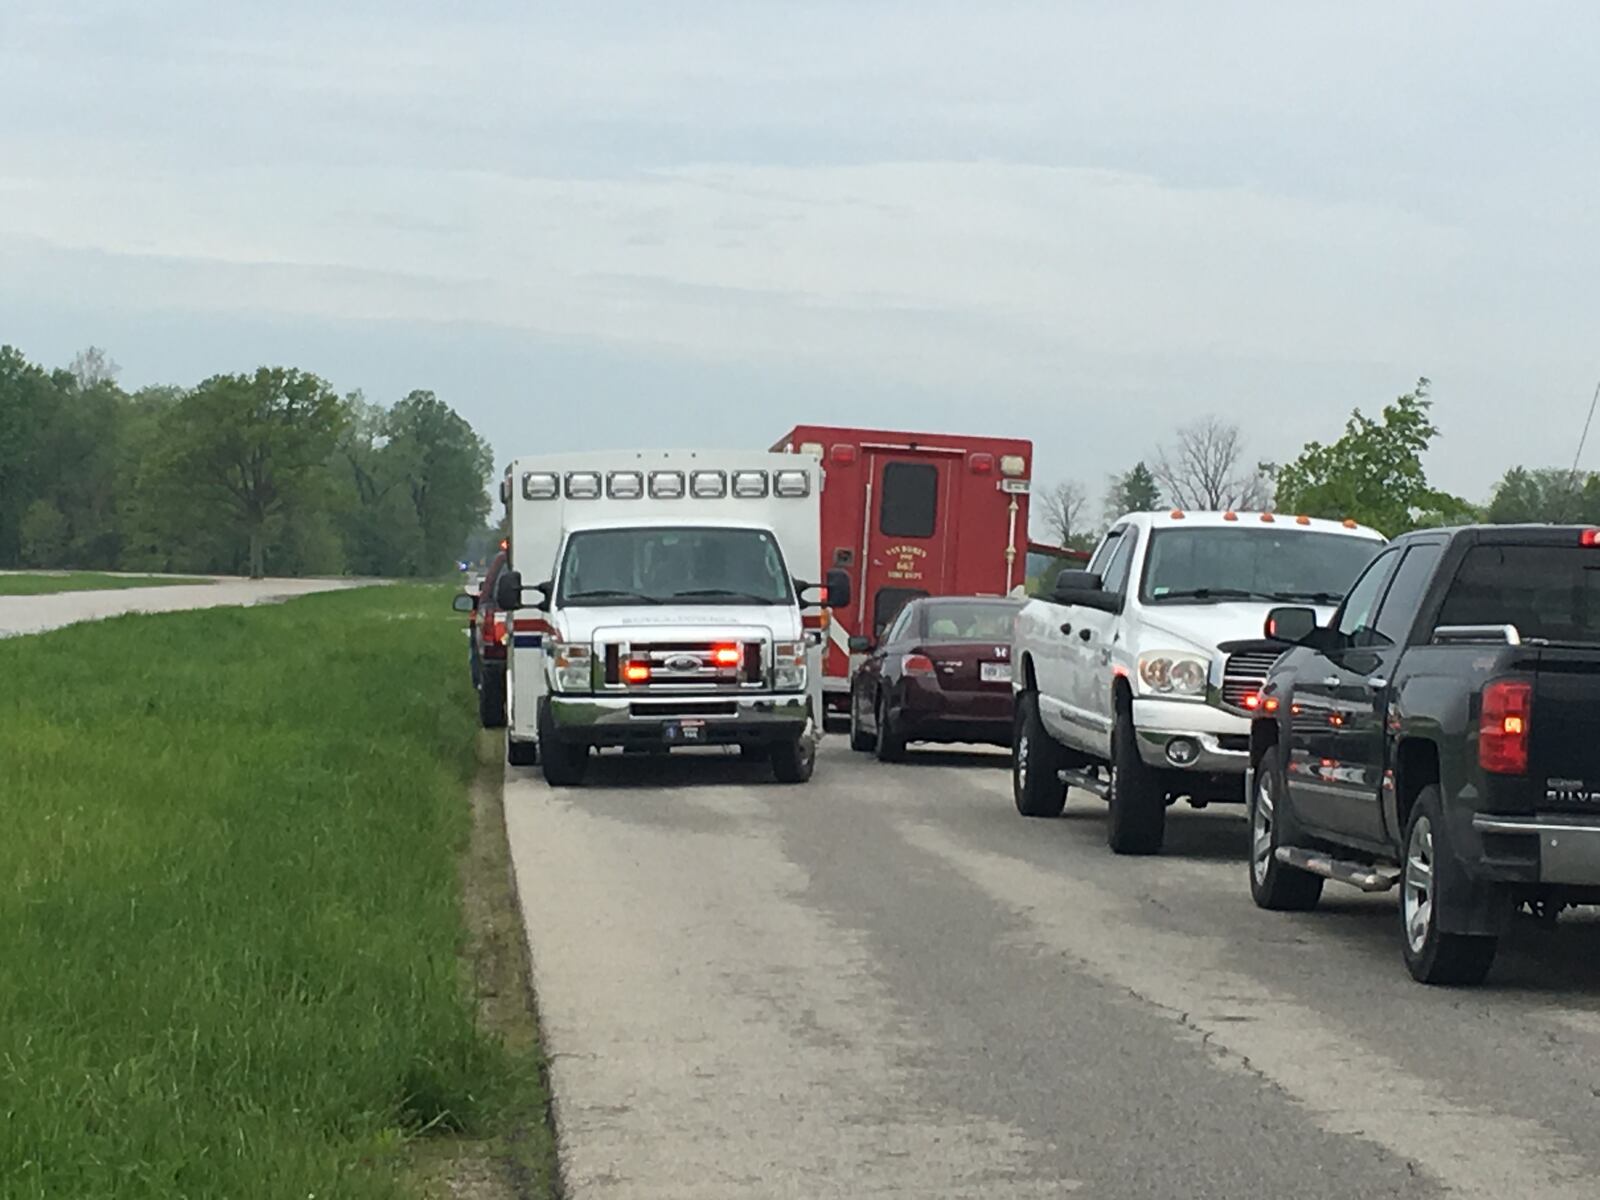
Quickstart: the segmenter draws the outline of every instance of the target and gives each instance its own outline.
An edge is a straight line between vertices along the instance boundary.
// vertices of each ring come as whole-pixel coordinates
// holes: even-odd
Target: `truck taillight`
[[[1587,548],[1593,548],[1600,547],[1600,528],[1585,528],[1580,533],[1580,546]]]
[[[903,656],[902,665],[902,672],[907,676],[928,676],[934,673],[935,668],[931,659],[924,655],[914,653]]]
[[[1527,771],[1532,687],[1530,683],[1520,680],[1495,680],[1483,689],[1479,731],[1478,757],[1480,765],[1486,772],[1505,775],[1520,775]]]

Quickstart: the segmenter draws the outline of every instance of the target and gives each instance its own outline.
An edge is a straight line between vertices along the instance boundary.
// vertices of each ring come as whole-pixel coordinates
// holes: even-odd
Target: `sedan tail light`
[[[1487,772],[1505,775],[1521,775],[1527,771],[1532,685],[1527,681],[1502,679],[1491,682],[1483,690],[1479,729],[1478,752],[1480,766]]]
[[[932,676],[935,670],[934,664],[930,658],[920,653],[912,653],[904,656],[901,665],[903,674],[907,676]]]

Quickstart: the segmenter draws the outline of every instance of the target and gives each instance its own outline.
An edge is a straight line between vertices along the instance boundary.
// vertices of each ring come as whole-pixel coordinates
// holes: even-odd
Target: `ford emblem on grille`
[[[700,661],[696,656],[684,654],[669,657],[663,665],[670,671],[677,673],[687,673],[697,671],[701,665]]]

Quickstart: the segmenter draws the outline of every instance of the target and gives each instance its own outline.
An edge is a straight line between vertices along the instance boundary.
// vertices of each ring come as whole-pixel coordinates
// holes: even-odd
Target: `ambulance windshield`
[[[775,536],[768,530],[713,527],[641,527],[581,531],[570,536],[560,569],[557,604],[580,606],[642,605],[671,603],[725,605],[787,605],[796,597]]]

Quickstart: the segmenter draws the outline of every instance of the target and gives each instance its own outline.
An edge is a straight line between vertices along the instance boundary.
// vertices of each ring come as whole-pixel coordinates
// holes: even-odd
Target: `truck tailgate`
[[[1530,728],[1529,773],[1537,790],[1543,794],[1538,807],[1551,810],[1600,812],[1600,649],[1572,649],[1540,646],[1537,651]]]

